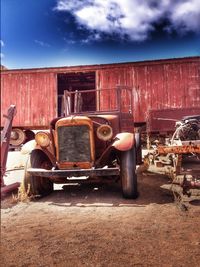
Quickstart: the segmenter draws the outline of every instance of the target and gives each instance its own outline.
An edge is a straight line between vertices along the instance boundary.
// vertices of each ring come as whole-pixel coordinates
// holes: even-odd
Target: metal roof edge
[[[33,68],[11,69],[1,70],[1,73],[20,72],[50,72],[56,72],[69,71],[71,70],[77,72],[79,69],[80,73],[82,68],[85,71],[89,70],[94,71],[98,69],[113,67],[128,66],[141,66],[149,64],[149,65],[160,64],[167,64],[184,61],[182,62],[200,61],[200,56],[193,56],[191,57],[170,58],[162,59],[151,60],[135,61],[126,62],[112,63],[99,64],[85,65],[64,66],[56,67],[45,67]]]

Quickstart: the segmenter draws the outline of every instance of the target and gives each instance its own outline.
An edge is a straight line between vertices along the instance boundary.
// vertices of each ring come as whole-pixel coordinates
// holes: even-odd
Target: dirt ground
[[[42,266],[74,267],[85,266],[100,267],[117,266],[199,266],[200,258],[200,207],[198,198],[186,203],[188,210],[182,208],[174,202],[173,194],[159,187],[169,181],[165,175],[147,173],[138,175],[140,196],[137,200],[126,200],[122,198],[119,184],[115,182],[109,182],[90,184],[64,186],[64,190],[56,190],[49,196],[36,201],[13,203],[12,196],[4,198],[1,205],[1,266],[33,267]]]

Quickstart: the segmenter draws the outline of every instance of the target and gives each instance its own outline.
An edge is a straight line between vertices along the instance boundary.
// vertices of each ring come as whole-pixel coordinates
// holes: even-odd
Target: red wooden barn
[[[1,113],[5,113],[10,104],[15,104],[17,108],[17,114],[14,119],[14,126],[26,129],[36,129],[47,128],[51,119],[59,115],[61,111],[61,100],[64,90],[82,90],[114,88],[118,85],[126,85],[133,88],[134,106],[133,112],[136,125],[141,125],[146,123],[151,110],[158,111],[166,110],[170,111],[169,116],[173,118],[178,116],[181,117],[185,112],[176,113],[176,109],[183,110],[187,113],[193,114],[199,112],[200,102],[200,57],[188,57],[190,58],[169,59],[126,63],[62,67],[49,68],[27,69],[5,70],[1,70]],[[165,120],[163,127],[167,124]],[[96,105],[96,103],[91,103],[91,105]],[[161,113],[163,117],[166,114]]]

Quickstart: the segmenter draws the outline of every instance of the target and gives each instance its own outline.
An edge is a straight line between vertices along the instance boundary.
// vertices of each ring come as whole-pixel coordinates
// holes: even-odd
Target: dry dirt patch
[[[12,204],[8,197],[2,201],[1,226],[2,266],[78,266],[175,266],[199,266],[200,234],[199,236],[200,208],[197,201],[195,206],[188,203],[188,211],[183,212],[174,204],[172,194],[159,187],[169,179],[165,176],[148,173],[139,175],[139,189],[140,195],[137,200],[124,200],[121,195],[120,184],[113,182],[108,182],[92,184],[87,184],[80,186],[65,186],[63,190],[56,190],[48,197],[32,202]]]

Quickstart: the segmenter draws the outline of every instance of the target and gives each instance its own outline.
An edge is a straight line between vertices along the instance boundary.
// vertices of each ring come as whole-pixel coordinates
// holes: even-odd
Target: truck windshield
[[[102,113],[116,111],[127,113],[132,113],[133,94],[131,88],[123,86],[117,86],[119,87],[108,89],[91,90],[73,91],[71,92],[66,90],[64,91],[63,102],[63,115],[67,115],[81,113]]]

